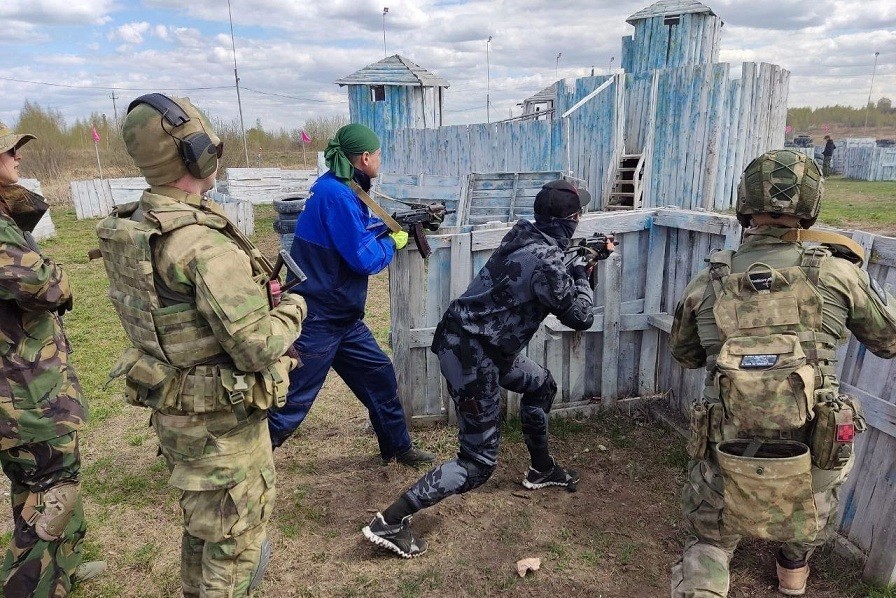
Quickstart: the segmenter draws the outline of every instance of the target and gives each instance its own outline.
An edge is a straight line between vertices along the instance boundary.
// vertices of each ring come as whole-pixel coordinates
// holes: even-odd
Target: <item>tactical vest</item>
[[[278,363],[259,373],[244,373],[235,369],[231,360],[196,307],[194,297],[184,297],[182,302],[163,304],[156,285],[152,249],[161,237],[185,226],[201,225],[217,230],[234,242],[249,255],[253,274],[260,284],[271,274],[272,267],[253,244],[210,201],[204,200],[200,209],[181,203],[147,211],[139,221],[132,218],[139,207],[139,201],[118,206],[96,228],[110,284],[109,297],[133,346],[121,356],[110,374],[110,379],[126,375],[126,399],[131,403],[159,410],[165,409],[188,413],[205,413],[230,409],[244,418],[247,405],[267,409],[278,399],[274,388],[285,383],[285,368]]]
[[[710,375],[724,408],[725,420],[742,435],[772,436],[804,428],[814,417],[814,404],[837,390],[834,362],[837,339],[822,330],[823,297],[817,288],[821,264],[832,254],[823,247],[804,248],[800,265],[777,269],[760,262],[752,263],[745,272],[731,273],[731,262],[734,252],[729,250],[718,252],[710,256],[710,290],[715,296],[713,313],[722,344],[717,354],[708,356]]]

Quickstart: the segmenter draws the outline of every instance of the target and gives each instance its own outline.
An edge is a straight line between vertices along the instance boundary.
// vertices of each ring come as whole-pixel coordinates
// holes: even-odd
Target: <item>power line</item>
[[[96,86],[76,85],[38,81],[26,80],[0,76],[0,80],[39,85],[85,90],[106,90],[129,91],[153,91],[162,88],[173,91],[190,91],[205,90],[228,89],[232,88],[232,86],[184,87],[176,87],[160,86],[148,88],[135,88],[116,86]]]
[[[334,103],[334,100],[325,100],[299,97],[290,95],[272,92],[268,92],[257,90],[243,86],[242,89],[263,95],[274,96],[306,102],[325,103]],[[346,103],[348,99],[338,100],[338,103]]]

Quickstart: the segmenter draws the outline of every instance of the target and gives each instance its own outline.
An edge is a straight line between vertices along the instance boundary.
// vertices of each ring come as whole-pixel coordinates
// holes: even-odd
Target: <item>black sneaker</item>
[[[574,470],[566,470],[554,461],[553,467],[547,472],[540,472],[530,467],[522,483],[525,488],[532,490],[555,486],[565,487],[569,492],[576,492],[579,479],[579,474]]]
[[[370,524],[363,528],[362,532],[369,541],[379,546],[392,551],[404,558],[410,559],[425,554],[427,547],[426,542],[421,538],[415,538],[410,526],[412,515],[405,516],[399,524],[391,525],[386,523],[381,513],[378,512]]]
[[[435,458],[435,454],[416,447],[412,445],[408,450],[396,456],[394,460],[403,465],[414,467],[423,465],[427,465],[433,462]],[[384,459],[384,464],[388,464],[388,461]]]

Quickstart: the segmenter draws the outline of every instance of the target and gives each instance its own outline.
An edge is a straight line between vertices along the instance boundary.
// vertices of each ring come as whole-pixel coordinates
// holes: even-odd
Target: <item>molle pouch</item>
[[[686,448],[689,458],[695,460],[701,460],[705,459],[709,435],[709,405],[703,401],[693,404],[690,415],[690,434]]]
[[[848,395],[830,393],[828,400],[818,401],[815,406],[815,420],[810,438],[812,462],[818,468],[824,470],[833,470],[842,469],[848,462],[854,451],[854,436],[866,429],[865,422],[861,414],[857,400]]]
[[[134,356],[134,351],[139,354],[126,371],[125,399],[129,404],[147,407],[157,410],[174,405],[176,400],[180,377],[180,370],[136,349],[132,348],[123,354],[114,368],[113,373],[127,365]]]
[[[731,337],[723,345],[717,359],[718,387],[727,418],[736,428],[744,430],[789,430],[800,428],[814,416],[811,410],[814,400],[815,377],[813,367],[806,363],[806,358],[797,336],[790,334],[774,334],[765,336]]]
[[[825,524],[820,519],[812,488],[810,448],[802,443],[791,441],[728,440],[716,446],[716,455],[724,481],[724,500],[723,523],[726,531],[752,537],[781,542],[813,542]]]
[[[275,405],[279,407],[284,406],[286,399],[286,394],[289,384],[289,372],[295,362],[294,358],[284,355],[276,362],[267,368],[255,374],[255,383],[252,389],[252,405],[257,408],[265,410]]]

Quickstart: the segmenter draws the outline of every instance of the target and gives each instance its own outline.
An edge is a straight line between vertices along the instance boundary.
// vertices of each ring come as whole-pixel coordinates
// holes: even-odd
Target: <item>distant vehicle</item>
[[[813,139],[808,135],[802,134],[794,137],[793,142],[793,146],[798,147],[807,148],[813,146]]]
[[[877,139],[876,142],[877,147],[891,147],[896,146],[896,140],[892,139]]]

